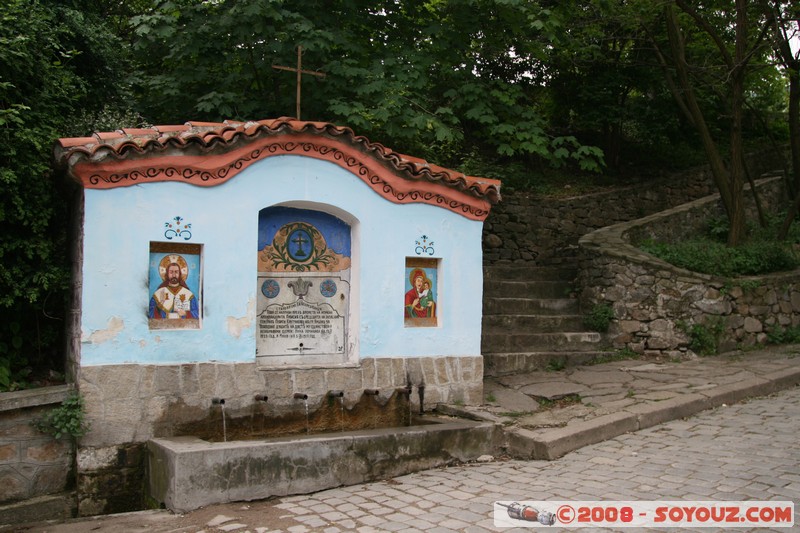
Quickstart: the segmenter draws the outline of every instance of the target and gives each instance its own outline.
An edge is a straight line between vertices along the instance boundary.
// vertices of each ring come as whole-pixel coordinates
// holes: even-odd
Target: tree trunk
[[[800,56],[794,55],[788,38],[792,33],[790,26],[796,22],[790,18],[785,18],[782,13],[780,0],[773,2],[764,2],[765,12],[771,16],[775,52],[781,63],[788,81],[789,89],[788,115],[789,141],[791,156],[791,172],[793,177],[789,184],[790,195],[794,200],[784,221],[779,232],[778,238],[782,240],[786,238],[790,227],[800,207]]]
[[[685,49],[678,21],[672,5],[666,5],[665,10],[669,41],[676,71],[678,86],[681,92],[683,104],[698,132],[706,154],[715,184],[720,193],[723,205],[730,222],[732,231],[729,236],[729,244],[731,240],[731,233],[737,238],[741,236],[744,225],[741,196],[741,191],[732,190],[731,185],[736,183],[726,167],[708,126],[695,96],[689,76],[685,55]],[[737,202],[733,196],[738,193],[740,197]]]
[[[747,0],[736,0],[736,33],[734,58],[734,64],[730,76],[730,103],[732,118],[730,133],[731,151],[731,163],[729,171],[731,202],[731,209],[729,210],[730,226],[728,237],[728,246],[736,246],[745,238],[746,222],[744,201],[745,161],[742,128],[744,109],[744,100],[745,72],[748,23],[747,16]]]
[[[762,228],[767,228],[768,222],[765,215],[756,184],[749,170],[746,157],[743,163],[743,167],[745,176],[750,187],[750,189],[757,212],[759,223]]]
[[[800,192],[800,61],[793,61],[792,67],[786,70],[789,78],[789,106],[788,111],[789,133],[789,142],[791,150],[792,169],[794,178],[795,190]]]

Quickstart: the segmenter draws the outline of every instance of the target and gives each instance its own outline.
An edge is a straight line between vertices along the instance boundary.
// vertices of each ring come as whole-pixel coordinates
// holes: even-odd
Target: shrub
[[[23,347],[24,343],[24,339],[22,335],[22,328],[18,322],[8,322],[0,329],[5,335],[0,338],[0,392],[8,392],[26,388],[27,383],[25,378],[29,375],[30,369],[27,365],[27,359],[24,355]]]
[[[767,331],[767,342],[770,344],[791,344],[800,342],[800,326],[793,326],[785,328],[777,326]]]
[[[584,325],[591,330],[603,333],[607,332],[611,323],[615,316],[613,309],[610,305],[603,303],[601,304],[596,304],[584,318]]]
[[[789,235],[785,241],[780,241],[775,238],[786,214],[769,215],[765,228],[752,223],[748,224],[748,240],[736,248],[725,245],[730,223],[726,218],[713,218],[708,220],[705,233],[694,238],[678,243],[666,243],[649,240],[639,244],[640,249],[676,266],[697,272],[724,277],[755,275],[791,270],[800,266],[800,258],[794,251],[793,244],[800,242],[800,224],[794,223],[790,228]]]
[[[696,239],[674,244],[646,241],[640,244],[640,249],[674,265],[688,270],[717,276],[730,277],[748,275],[758,275],[794,269],[800,265],[800,261],[789,244],[772,241],[753,241],[738,247],[730,247],[710,239]]]
[[[725,330],[725,319],[722,317],[714,317],[708,319],[705,324],[697,323],[690,326],[684,322],[678,323],[678,327],[684,331],[689,336],[690,340],[689,347],[696,353],[702,356],[716,355],[718,353],[719,341]]]
[[[85,409],[83,398],[76,393],[71,394],[63,401],[61,406],[53,409],[41,418],[33,422],[34,427],[40,431],[49,434],[58,439],[65,435],[69,435],[73,439],[83,436],[89,429],[89,425],[85,420]]]

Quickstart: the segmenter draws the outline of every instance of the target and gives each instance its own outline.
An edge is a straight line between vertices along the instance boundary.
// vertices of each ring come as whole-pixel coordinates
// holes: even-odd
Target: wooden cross
[[[284,66],[272,65],[273,69],[296,72],[296,119],[300,121],[301,99],[301,86],[302,74],[307,74],[322,78],[325,78],[325,74],[317,71],[303,70],[302,67],[302,46],[297,46],[297,68]]]

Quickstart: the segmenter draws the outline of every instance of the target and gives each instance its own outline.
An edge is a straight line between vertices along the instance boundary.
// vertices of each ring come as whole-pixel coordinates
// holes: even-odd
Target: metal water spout
[[[310,433],[310,429],[309,420],[310,420],[309,413],[308,398],[308,394],[298,392],[293,394],[293,398],[296,400],[303,400],[304,404],[305,412],[305,419],[306,433]]]
[[[216,405],[220,406],[221,410],[222,419],[223,439],[224,442],[227,442],[226,415],[225,417],[225,399],[221,398],[212,398],[211,402],[212,406]]]
[[[327,396],[331,398],[342,398],[344,395],[344,391],[340,390],[330,390],[332,391],[328,391]]]
[[[262,395],[263,394],[257,394],[254,399],[258,402],[266,402],[268,401],[268,397],[266,394]]]
[[[371,396],[378,396],[379,394],[379,390],[377,389],[365,389],[363,393],[364,395]]]

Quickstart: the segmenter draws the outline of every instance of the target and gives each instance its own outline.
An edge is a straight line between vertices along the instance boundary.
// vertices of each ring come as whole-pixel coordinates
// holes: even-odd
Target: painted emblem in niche
[[[330,248],[322,232],[313,225],[305,222],[291,222],[279,228],[275,233],[271,244],[263,247],[259,254],[259,272],[278,271],[309,272],[316,271],[337,271],[349,268],[349,257],[343,255]]]
[[[405,271],[408,282],[404,298],[404,314],[406,326],[428,327],[437,326],[438,306],[437,295],[438,262],[434,259],[419,259],[407,258]]]
[[[158,243],[153,242],[150,246],[149,284],[151,289],[148,307],[148,320],[151,328],[194,328],[198,327],[201,313],[200,290],[200,245],[184,244]]]
[[[320,292],[324,297],[329,298],[333,297],[337,292],[337,286],[335,282],[331,279],[325,279],[320,285]]]
[[[350,272],[351,264],[351,229],[349,224],[335,216],[325,212],[284,206],[270,206],[259,211],[258,230],[258,284],[256,308],[256,362],[263,368],[282,367],[286,364],[337,364],[348,361]],[[271,298],[264,291],[270,280],[280,288],[275,297]]]
[[[267,279],[261,286],[261,291],[267,298],[272,299],[278,296],[280,292],[280,286],[275,280],[271,279]]]

